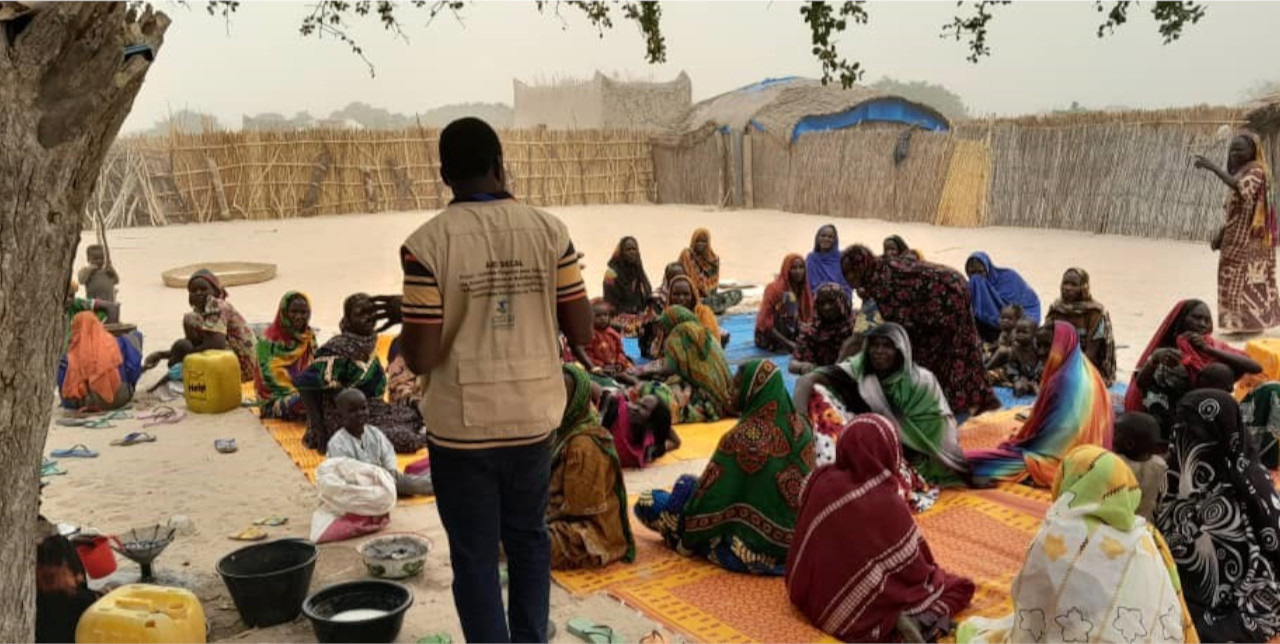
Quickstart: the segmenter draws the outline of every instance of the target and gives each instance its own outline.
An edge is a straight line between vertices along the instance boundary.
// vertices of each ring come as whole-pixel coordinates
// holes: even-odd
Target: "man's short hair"
[[[485,176],[501,163],[502,151],[500,140],[494,129],[481,119],[470,117],[454,120],[441,133],[439,143],[439,156],[441,163],[441,174],[451,183]]]

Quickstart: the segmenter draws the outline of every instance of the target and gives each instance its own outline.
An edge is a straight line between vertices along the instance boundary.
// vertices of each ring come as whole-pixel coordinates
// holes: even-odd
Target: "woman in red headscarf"
[[[813,320],[813,296],[809,288],[805,260],[798,254],[792,253],[785,256],[776,279],[766,287],[757,316],[754,339],[756,347],[769,352],[790,354],[794,352],[801,327]]]
[[[869,414],[855,417],[840,436],[835,464],[816,469],[806,483],[786,568],[786,585],[790,599],[819,629],[845,642],[879,642],[900,640],[909,633],[914,641],[934,641],[951,629],[951,618],[969,605],[976,588],[970,580],[947,573],[935,561],[907,503],[911,485],[899,476],[902,451],[895,425],[883,416]]]

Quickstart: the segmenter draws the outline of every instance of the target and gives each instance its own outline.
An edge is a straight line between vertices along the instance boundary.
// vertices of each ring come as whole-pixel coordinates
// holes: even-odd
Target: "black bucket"
[[[314,543],[300,539],[284,539],[253,545],[237,550],[222,558],[216,567],[227,588],[243,621],[250,627],[266,627],[291,621],[297,617],[308,591],[318,555],[318,551]]]
[[[380,580],[362,580],[337,584],[324,588],[305,600],[303,611],[311,621],[316,638],[321,644],[338,643],[393,643],[400,632],[405,614],[414,601],[412,592],[406,587],[397,583]],[[378,614],[366,618],[347,621],[331,619],[345,611],[375,610]]]

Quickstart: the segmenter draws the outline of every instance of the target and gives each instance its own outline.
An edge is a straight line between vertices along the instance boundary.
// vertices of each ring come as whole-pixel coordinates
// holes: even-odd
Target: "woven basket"
[[[166,286],[174,288],[186,288],[191,275],[201,269],[206,269],[214,273],[224,287],[261,283],[273,279],[277,273],[276,264],[249,262],[209,262],[175,267],[162,272],[162,278]]]

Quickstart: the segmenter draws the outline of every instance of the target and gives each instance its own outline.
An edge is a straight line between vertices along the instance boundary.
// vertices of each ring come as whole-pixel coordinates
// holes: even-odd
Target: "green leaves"
[[[851,21],[857,24],[866,24],[869,17],[861,0],[846,0],[840,4],[837,11],[829,2],[814,2],[803,4],[799,9],[804,20],[810,27],[812,46],[811,52],[822,65],[822,84],[828,84],[838,77],[842,86],[848,88],[854,85],[864,75],[860,62],[851,62],[839,53],[833,35],[844,33]]]

